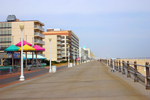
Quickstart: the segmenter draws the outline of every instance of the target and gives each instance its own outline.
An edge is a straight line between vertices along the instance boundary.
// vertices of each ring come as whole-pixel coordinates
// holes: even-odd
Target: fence
[[[121,62],[120,60],[118,61],[114,61],[114,67],[116,71],[118,71],[124,75],[127,75],[127,78],[131,78],[135,81],[133,82],[139,82],[144,85],[145,85],[145,86],[147,90],[150,90],[150,67],[149,62],[146,62],[145,65],[140,65],[136,63],[138,62],[134,61],[134,63],[129,63],[129,61],[126,62],[124,61]],[[141,73],[137,71],[137,66],[145,67],[146,71],[146,76],[142,75]],[[113,61],[111,60],[109,61],[108,59],[108,67],[109,65],[112,69],[113,67]],[[102,62],[106,64],[107,64],[107,60],[104,60],[103,58]],[[130,66],[132,65],[135,67]]]

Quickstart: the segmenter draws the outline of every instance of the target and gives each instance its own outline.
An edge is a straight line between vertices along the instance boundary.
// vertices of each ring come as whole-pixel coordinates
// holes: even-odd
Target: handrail
[[[145,65],[141,65],[136,63],[136,61],[133,62],[135,63],[129,63],[129,61],[126,62],[124,61],[121,62],[120,60],[118,61],[114,61],[114,67],[116,71],[122,72],[123,75],[127,75],[128,78],[133,77],[134,77],[134,82],[140,82],[138,81],[145,83],[146,89],[149,90],[150,90],[150,67],[149,62],[146,62]],[[142,75],[141,73],[137,71],[137,66],[140,66],[146,68],[146,76]],[[108,66],[112,67],[113,69],[113,60],[109,60],[111,61],[108,61]],[[102,63],[103,61],[106,65],[107,61],[108,60],[102,60]],[[133,67],[129,65],[131,65],[135,66]],[[133,76],[130,75],[131,73],[132,75]]]

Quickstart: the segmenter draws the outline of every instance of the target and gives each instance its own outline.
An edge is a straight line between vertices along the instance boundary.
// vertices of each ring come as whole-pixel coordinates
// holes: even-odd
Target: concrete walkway
[[[77,66],[59,71],[59,72],[52,74],[45,75],[31,80],[29,80],[19,83],[6,87],[0,89],[0,100],[52,100],[150,100],[150,92],[149,90],[145,90],[145,87],[138,83],[134,83],[133,80],[129,79],[124,76],[117,72],[111,73],[109,68],[102,63],[95,61],[91,62]],[[121,77],[119,77],[119,74],[120,74]]]

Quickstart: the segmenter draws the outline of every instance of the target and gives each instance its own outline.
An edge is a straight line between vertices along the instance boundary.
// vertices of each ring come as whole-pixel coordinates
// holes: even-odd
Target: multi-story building
[[[5,49],[11,45],[14,44],[14,45],[19,42],[20,42],[21,38],[21,34],[20,25],[23,24],[24,26],[23,35],[23,39],[30,43],[34,45],[37,44],[42,47],[43,47],[44,44],[45,46],[45,42],[42,40],[46,37],[41,33],[44,32],[44,28],[41,28],[45,25],[44,24],[37,20],[21,21],[18,19],[17,19],[15,15],[10,15],[7,17],[7,21],[3,22],[0,22],[0,53],[1,53],[0,55],[4,55],[7,53],[4,53],[4,49]],[[38,54],[42,54],[42,52],[38,52]]]
[[[79,56],[81,60],[85,60],[85,58],[87,58],[85,54],[85,52],[83,48],[79,47]]]
[[[57,35],[58,35],[58,34],[62,36],[62,60],[68,60],[68,49],[70,53],[70,59],[73,59],[74,54],[76,57],[76,59],[78,54],[77,51],[79,48],[79,39],[71,30],[67,30],[55,29],[47,29],[47,32],[43,32],[43,36],[44,34],[46,38],[47,35],[55,35],[53,34]],[[68,47],[69,45],[69,49]]]
[[[87,56],[87,60],[88,58],[90,61],[91,57],[91,53],[90,49],[86,48],[84,48],[85,54]]]
[[[45,35],[45,40],[44,38],[45,44],[44,46],[45,50],[43,53],[47,59],[48,60],[50,60],[50,54],[51,56],[51,60],[53,61],[57,61],[58,62],[62,61],[62,36],[58,34],[52,34],[54,35],[50,34],[52,35]],[[51,49],[51,55],[50,52],[50,47]],[[51,42],[48,40],[51,39]],[[50,46],[51,44],[51,48]]]

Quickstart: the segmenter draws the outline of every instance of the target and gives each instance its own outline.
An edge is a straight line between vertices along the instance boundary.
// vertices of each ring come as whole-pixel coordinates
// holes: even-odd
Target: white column
[[[74,58],[73,56],[74,60],[74,67],[75,65],[75,48],[73,48],[74,52]]]
[[[50,66],[49,73],[53,72],[52,71],[51,64],[51,40],[53,39],[49,38],[50,44]]]
[[[21,33],[21,72],[20,81],[24,81],[25,79],[24,80],[23,67],[23,33],[24,25],[20,25]]]
[[[77,65],[79,65],[78,60],[78,51],[80,50],[77,50]]]
[[[70,47],[68,44],[68,67],[70,67],[70,59],[69,58],[70,54],[69,50],[71,49],[69,49]]]

